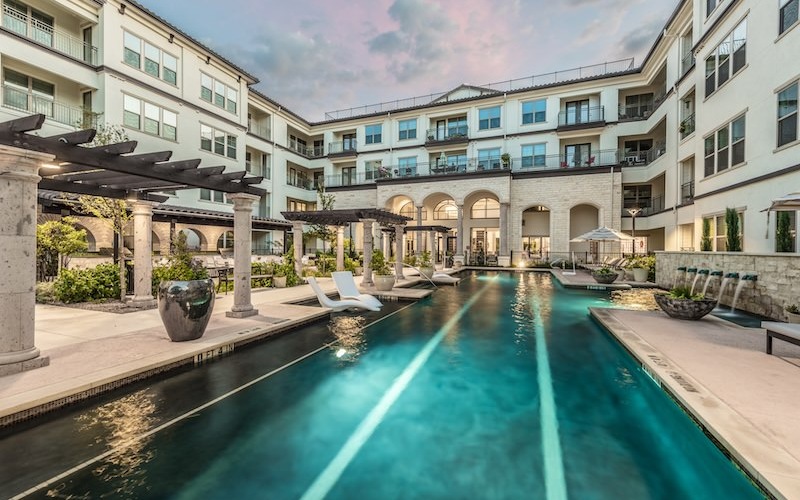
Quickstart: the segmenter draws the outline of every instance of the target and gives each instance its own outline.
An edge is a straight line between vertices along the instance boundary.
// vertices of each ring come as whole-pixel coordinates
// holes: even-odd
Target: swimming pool
[[[429,299],[408,307],[395,303],[395,312],[364,329],[373,316],[338,315],[330,324],[317,324],[199,368],[135,387],[126,392],[1,438],[0,455],[20,457],[2,468],[0,484],[6,496],[40,485],[31,496],[171,498],[757,498],[763,497],[698,428],[641,370],[632,358],[589,318],[586,307],[608,304],[607,294],[561,289],[544,273],[472,273],[457,287],[441,288]]]

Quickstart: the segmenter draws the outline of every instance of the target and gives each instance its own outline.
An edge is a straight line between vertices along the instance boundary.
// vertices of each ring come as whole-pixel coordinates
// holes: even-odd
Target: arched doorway
[[[544,260],[549,259],[550,249],[550,235],[551,213],[549,209],[542,205],[535,205],[524,210],[522,214],[521,230],[523,257],[526,260]]]
[[[575,206],[570,209],[570,229],[569,234],[570,240],[600,226],[600,216],[598,207],[587,204],[581,204]],[[603,259],[608,254],[614,254],[612,244],[608,243],[604,246],[597,243],[599,242],[570,242],[570,250],[575,253],[575,258],[582,262],[597,262]],[[566,259],[570,256],[564,256]]]

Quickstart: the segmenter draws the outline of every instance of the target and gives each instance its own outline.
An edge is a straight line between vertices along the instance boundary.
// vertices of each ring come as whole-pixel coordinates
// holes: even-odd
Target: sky
[[[141,4],[261,80],[253,87],[308,120],[323,121],[326,112],[447,91],[462,84],[481,85],[634,57],[636,66],[640,65],[679,0],[256,0],[154,0],[139,0]]]

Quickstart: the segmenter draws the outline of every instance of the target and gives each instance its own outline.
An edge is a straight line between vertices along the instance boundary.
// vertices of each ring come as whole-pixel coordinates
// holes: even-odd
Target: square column
[[[6,146],[0,146],[0,233],[0,321],[0,376],[49,365],[49,357],[40,355],[39,349],[34,345],[35,329],[35,314],[37,198],[37,185],[40,180],[38,169],[42,162],[51,161],[54,156]]]
[[[464,231],[463,216],[463,211],[464,207],[463,204],[457,204],[457,222],[456,229],[457,227],[456,240],[456,252],[454,256],[454,267],[459,268],[457,267],[463,266],[465,262],[464,249],[463,245],[464,241],[463,235]]]
[[[153,209],[158,203],[140,200],[132,201],[132,210],[134,229],[134,296],[131,304],[137,307],[148,307],[155,305],[156,301],[152,294],[152,221]]]
[[[509,237],[508,224],[509,203],[500,203],[499,224],[500,240],[500,244],[498,260],[498,265],[502,267],[510,267],[510,256],[508,246]]]
[[[404,279],[403,268],[403,260],[404,244],[403,246],[404,225],[395,225],[395,276],[397,280]]]
[[[415,254],[420,255],[422,251],[422,235],[423,237],[422,231],[417,230],[415,233],[416,242],[415,240]],[[421,227],[422,225],[423,206],[417,206],[417,216],[416,223],[417,227]]]
[[[225,312],[227,317],[242,318],[258,314],[258,310],[254,309],[251,300],[251,280],[252,226],[252,210],[254,202],[260,199],[258,196],[244,193],[227,194],[227,198],[233,201],[234,207],[234,303],[230,311]]]
[[[361,221],[363,225],[363,239],[364,237],[363,246],[364,250],[363,263],[363,274],[362,285],[373,285],[372,274],[371,261],[373,249],[373,227],[374,219],[362,219]]]
[[[434,264],[434,268],[437,261],[437,254],[435,250],[435,245],[436,231],[428,231],[428,237],[427,248],[431,255],[432,263]]]
[[[304,223],[301,221],[292,221],[293,235],[293,251],[295,272],[298,276],[302,276],[302,267],[303,245],[303,227]]]
[[[337,244],[336,263],[336,267],[337,271],[344,271],[344,226],[337,226],[336,230],[337,236]]]

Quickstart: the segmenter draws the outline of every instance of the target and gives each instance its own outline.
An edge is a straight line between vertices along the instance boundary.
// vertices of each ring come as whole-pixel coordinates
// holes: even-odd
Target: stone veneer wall
[[[740,278],[746,274],[755,274],[758,278],[754,283],[743,286],[735,308],[779,320],[786,320],[784,306],[791,303],[800,304],[800,257],[793,254],[786,255],[774,254],[751,254],[735,252],[656,252],[656,281],[658,286],[667,289],[675,285],[678,267],[696,267],[700,269],[719,270],[726,274],[730,272],[739,272]],[[721,304],[730,306],[733,301],[736,283],[728,285],[722,296]],[[720,280],[713,280],[706,294],[715,298],[719,297]],[[698,281],[695,290],[703,288],[705,276]]]

